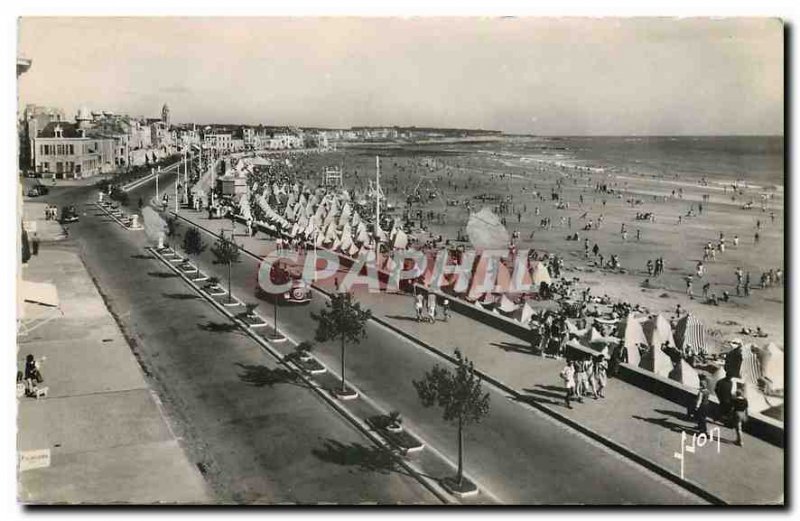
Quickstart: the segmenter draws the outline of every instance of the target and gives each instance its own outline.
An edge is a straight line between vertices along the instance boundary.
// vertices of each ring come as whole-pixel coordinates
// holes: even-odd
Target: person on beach
[[[564,382],[566,390],[565,391],[565,401],[567,408],[572,408],[570,401],[570,399],[575,393],[576,388],[575,369],[572,361],[567,360],[565,367],[561,370],[560,377]],[[582,402],[582,398],[578,395],[578,400]]]
[[[654,267],[652,259],[648,259],[646,265],[648,276],[652,276],[653,274],[653,269]]]

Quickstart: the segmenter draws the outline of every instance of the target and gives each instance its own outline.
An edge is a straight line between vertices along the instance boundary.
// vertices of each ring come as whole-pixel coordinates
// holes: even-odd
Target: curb
[[[709,502],[715,505],[728,505],[726,501],[696,484],[685,479],[653,461],[634,452],[630,449],[562,414],[541,404],[524,402],[527,404],[574,429],[584,435],[627,458]],[[451,363],[457,363],[454,357],[400,329],[373,314],[372,319],[382,326],[393,331],[410,341],[428,350]],[[477,369],[475,371],[480,377],[517,400],[527,396],[522,394],[500,381]],[[186,218],[170,211],[174,215],[216,237],[215,233],[201,225],[193,222]],[[314,284],[310,284],[312,288],[330,298],[330,293]],[[260,257],[240,246],[241,251],[260,261]]]
[[[281,365],[286,367],[295,374],[313,391],[378,447],[387,452],[420,483],[444,504],[454,504],[453,500],[435,484],[435,480],[426,477],[407,461],[395,453],[391,445],[373,433],[365,423],[349,411],[315,381],[307,376],[304,371],[298,368],[272,347],[267,340],[253,332],[250,327],[228,311],[203,291],[177,267],[173,265],[153,248],[149,247],[147,249],[151,254],[183,279],[196,292],[222,314],[235,323],[241,330],[255,341]]]

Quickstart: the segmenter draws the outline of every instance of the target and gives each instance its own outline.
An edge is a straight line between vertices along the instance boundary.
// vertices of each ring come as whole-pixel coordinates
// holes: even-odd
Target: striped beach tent
[[[700,353],[707,353],[707,349],[705,328],[701,322],[692,314],[688,314],[680,319],[676,324],[675,333],[675,340],[676,346],[685,354],[686,346],[691,345],[693,349]]]

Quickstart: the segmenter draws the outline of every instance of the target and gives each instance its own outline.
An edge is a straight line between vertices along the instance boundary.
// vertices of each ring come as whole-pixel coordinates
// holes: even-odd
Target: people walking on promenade
[[[732,406],[732,410],[734,426],[733,425],[736,435],[736,444],[739,446],[743,446],[742,433],[742,428],[744,423],[747,419],[747,412],[749,405],[748,401],[744,394],[743,390],[740,388],[736,391],[736,395],[733,399]]]
[[[415,301],[415,308],[416,318],[419,323],[423,320],[423,296],[417,293]]]
[[[708,435],[707,421],[707,417],[709,410],[709,401],[711,392],[708,388],[707,378],[703,375],[700,380],[700,387],[694,403],[694,417],[697,423],[697,429],[698,433]]]
[[[604,399],[604,390],[607,385],[607,380],[608,362],[605,356],[600,355],[596,358],[594,366],[595,381],[597,386],[597,395]]]
[[[443,301],[442,305],[443,321],[446,322],[449,320],[450,312],[450,303],[449,299],[445,298]]]
[[[567,360],[565,367],[561,370],[560,376],[564,382],[566,388],[565,397],[566,406],[571,409],[572,407],[569,399],[575,394],[576,386],[575,373],[575,369],[572,361]],[[579,401],[583,402],[579,395],[578,397]]]

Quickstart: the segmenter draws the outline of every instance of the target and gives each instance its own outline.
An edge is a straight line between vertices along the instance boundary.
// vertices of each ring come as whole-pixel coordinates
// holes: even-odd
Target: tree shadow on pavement
[[[240,332],[238,327],[236,324],[229,322],[215,322],[209,321],[203,324],[198,324],[198,328],[204,331],[216,333],[221,333]]]
[[[173,278],[177,277],[177,275],[173,273],[167,272],[148,272],[148,275],[152,277],[161,278]]]
[[[305,385],[296,373],[284,368],[279,368],[271,369],[262,365],[253,365],[238,363],[234,364],[244,371],[238,374],[239,378],[244,382],[256,387],[273,386],[277,384],[291,384],[304,387]]]
[[[386,315],[387,320],[388,319],[406,321],[418,322],[416,316],[393,315]]]
[[[178,300],[195,300],[199,298],[196,294],[179,293],[161,293],[166,298]]]
[[[693,421],[687,416],[686,410],[677,411],[671,410],[658,409],[654,409],[654,412],[657,413],[662,414],[666,416],[670,416],[677,419],[682,420],[689,422]]]
[[[553,386],[547,386],[538,384],[535,386],[541,389],[523,389],[523,391],[537,396],[552,398],[559,400],[564,400],[565,392],[565,388],[560,388]]]
[[[534,354],[529,344],[525,344],[506,342],[493,342],[489,344],[505,351],[517,352],[525,354]]]
[[[695,428],[691,426],[688,427],[673,422],[666,418],[647,418],[636,415],[631,416],[636,419],[644,421],[667,429],[673,432],[679,433],[683,431],[691,431]]]
[[[340,465],[357,467],[359,470],[377,472],[383,474],[394,472],[408,475],[398,466],[396,461],[390,453],[377,447],[369,447],[356,443],[346,444],[329,438],[324,440],[324,446],[320,448],[315,448],[311,451],[314,456],[323,461]]]
[[[566,406],[564,402],[563,396],[559,397],[561,401],[555,401],[538,396],[540,391],[526,389],[526,391],[534,394],[531,395],[522,395],[511,398],[515,401],[531,405],[540,404]],[[548,398],[552,396],[548,393],[544,393]]]

